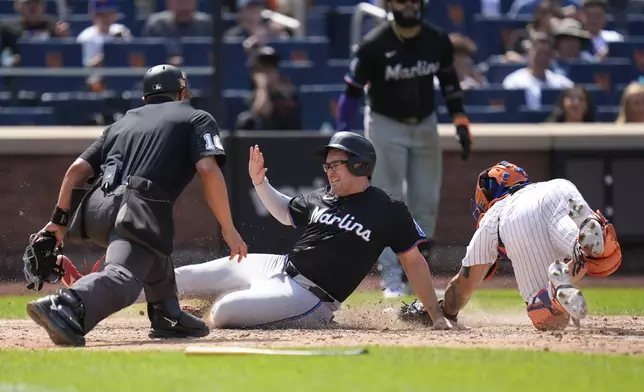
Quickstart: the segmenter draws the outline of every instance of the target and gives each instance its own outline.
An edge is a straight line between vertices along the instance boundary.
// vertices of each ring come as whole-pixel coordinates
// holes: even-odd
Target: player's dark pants
[[[144,288],[147,302],[152,303],[176,297],[176,288],[174,268],[169,258],[160,256],[148,249],[116,234],[113,229],[120,204],[121,198],[112,194],[106,194],[98,188],[88,199],[84,211],[85,230],[90,239],[99,245],[107,248],[105,261],[106,266],[103,271],[90,274],[78,280],[71,288],[80,296],[84,306],[84,329],[86,333],[96,326],[100,321],[134,303]]]

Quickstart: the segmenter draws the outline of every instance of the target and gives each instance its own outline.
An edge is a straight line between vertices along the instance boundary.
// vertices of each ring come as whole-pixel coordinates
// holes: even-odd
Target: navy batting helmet
[[[321,152],[325,157],[330,148],[338,149],[346,152],[349,156],[347,167],[350,173],[356,176],[364,176],[371,177],[376,164],[376,153],[374,148],[370,141],[361,135],[347,131],[342,131],[334,134],[331,138],[328,144],[323,147]]]
[[[143,81],[143,91],[144,97],[155,94],[164,93],[180,93],[178,92],[188,91],[188,82],[186,76],[178,67],[167,64],[160,64],[149,69],[144,76]]]

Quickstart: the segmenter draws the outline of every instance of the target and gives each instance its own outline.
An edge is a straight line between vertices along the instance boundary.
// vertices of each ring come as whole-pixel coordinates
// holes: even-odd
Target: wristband
[[[70,216],[70,212],[57,206],[56,206],[51,216],[50,221],[55,224],[61,226],[65,227],[68,225]]]

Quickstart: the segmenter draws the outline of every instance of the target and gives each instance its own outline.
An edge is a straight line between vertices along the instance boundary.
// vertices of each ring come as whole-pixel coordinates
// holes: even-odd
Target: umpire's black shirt
[[[450,68],[453,64],[454,49],[448,35],[438,28],[426,23],[422,23],[420,34],[410,39],[399,37],[394,31],[391,23],[384,23],[368,33],[353,57],[348,74],[344,77],[346,82],[358,88],[368,87],[367,99],[370,107],[375,112],[400,121],[409,118],[423,119],[435,111],[435,98],[434,77],[438,74],[440,69]]]
[[[153,101],[139,108],[129,110],[122,119],[107,127],[103,133],[80,157],[90,163],[95,173],[100,173],[107,165],[116,164],[121,168],[119,182],[123,183],[130,174],[148,179],[165,191],[173,202],[193,178],[196,171],[195,164],[204,157],[214,156],[221,166],[225,161],[225,154],[219,135],[219,129],[213,117],[207,112],[193,108],[188,101],[173,101],[163,97],[155,97]]]
[[[290,261],[301,274],[316,284],[341,303],[355,290],[371,269],[384,249],[389,246],[396,254],[402,254],[410,250],[419,243],[426,240],[426,236],[412,217],[405,203],[393,199],[382,189],[372,186],[368,187],[364,192],[343,197],[335,197],[328,186],[294,198],[289,202],[289,212],[293,225],[297,227],[307,226],[302,236],[288,255]]]

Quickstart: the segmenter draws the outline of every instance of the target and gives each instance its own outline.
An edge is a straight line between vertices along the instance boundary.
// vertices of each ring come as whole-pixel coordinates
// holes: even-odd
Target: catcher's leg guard
[[[570,199],[568,203],[569,215],[579,228],[579,232],[578,241],[585,255],[593,257],[600,257],[604,252],[605,240],[601,222],[599,218],[589,207],[585,201],[577,199]]]
[[[571,317],[558,301],[551,299],[547,289],[541,289],[534,298],[531,304],[528,304],[526,309],[529,317],[536,328],[541,331],[558,330],[564,330],[569,323]]]
[[[152,304],[148,303],[148,315],[151,322],[151,330],[149,334],[149,338],[175,338],[204,337],[208,335],[210,331],[205,322],[181,309],[178,299],[174,298]]]
[[[552,298],[556,301],[573,317],[579,320],[585,318],[588,312],[588,306],[585,298],[582,292],[573,286],[571,282],[570,274],[567,264],[557,261],[549,265],[548,272],[552,293]]]
[[[65,346],[85,346],[85,341],[82,321],[84,310],[83,305],[79,298],[69,289],[59,289],[56,294],[47,296],[27,304],[27,312],[31,319],[47,331],[51,339],[56,345]]]

